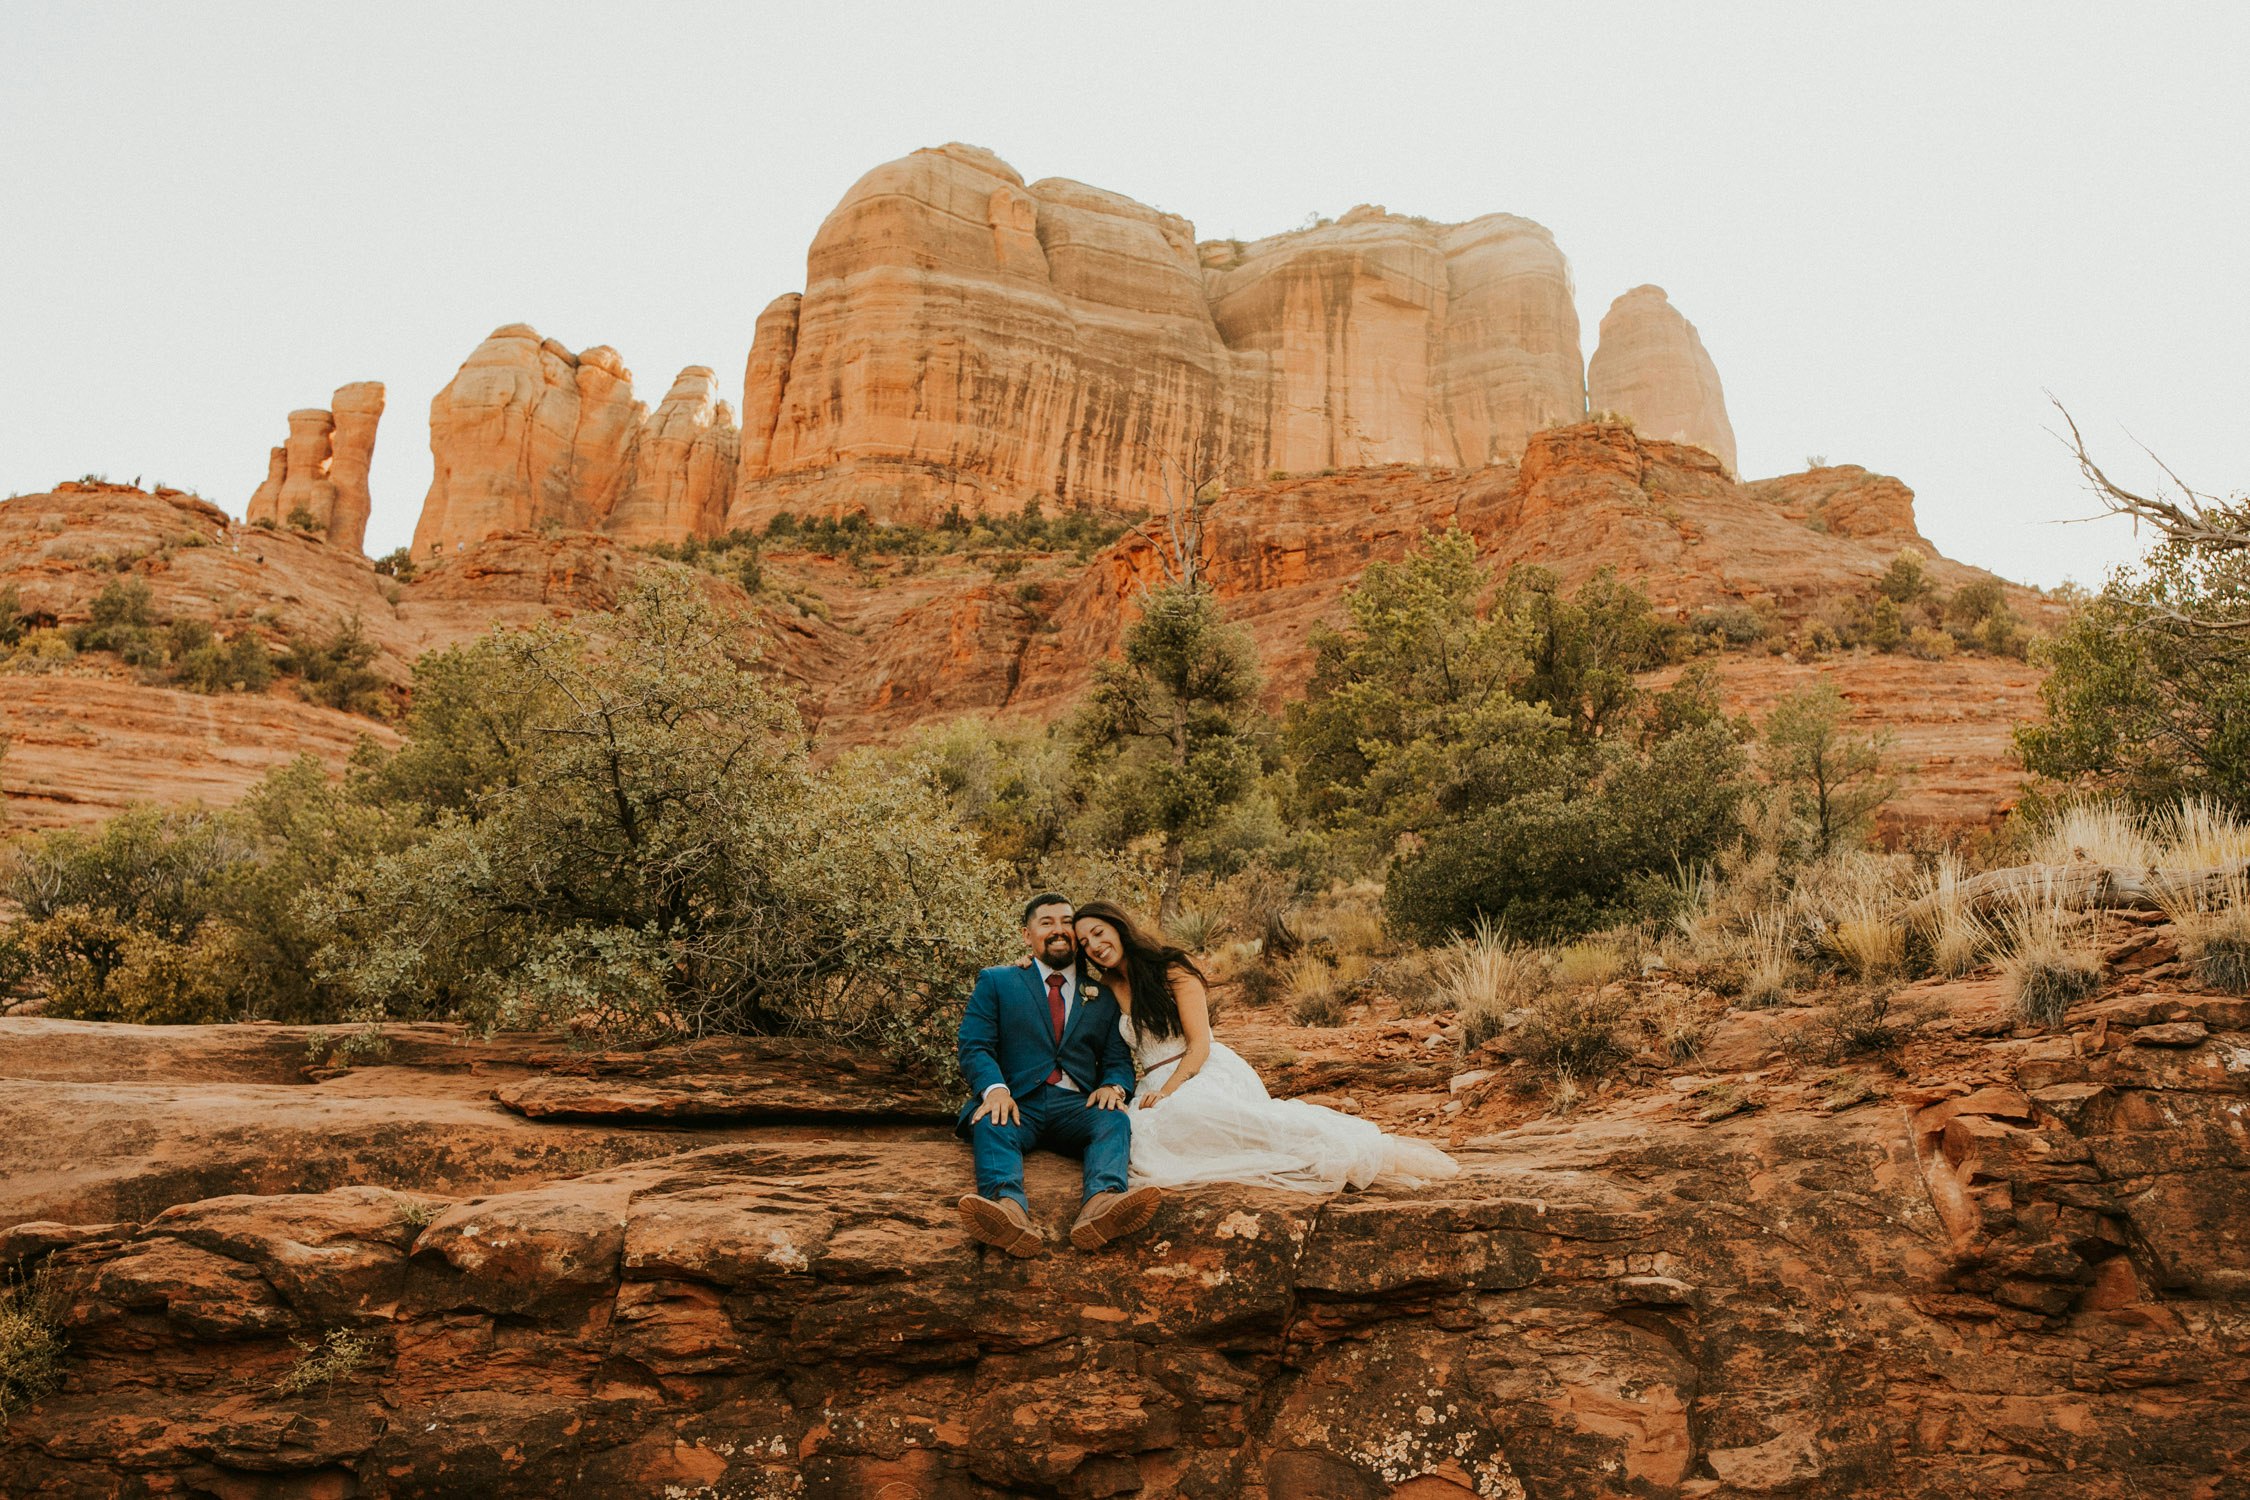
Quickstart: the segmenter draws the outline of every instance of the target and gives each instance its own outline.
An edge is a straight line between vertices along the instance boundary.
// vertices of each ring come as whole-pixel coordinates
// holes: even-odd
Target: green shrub
[[[75,651],[112,651],[132,666],[161,666],[164,648],[158,635],[159,623],[154,613],[151,590],[145,581],[135,578],[110,580],[91,603],[88,621],[72,628],[68,636]]]
[[[1760,760],[1770,782],[1786,796],[1816,857],[1854,840],[1864,832],[1877,809],[1895,792],[1897,782],[1885,769],[1886,735],[1856,735],[1848,729],[1849,707],[1833,684],[1823,681],[1783,699],[1770,712],[1761,732]]]
[[[319,897],[317,912],[329,939],[321,964],[371,1014],[442,1014],[511,1027],[577,1020],[611,1036],[758,1032],[865,1038],[942,1072],[953,1051],[952,1025],[977,969],[1010,949],[1010,924],[991,869],[926,780],[855,757],[827,770],[812,767],[789,702],[734,660],[731,637],[689,581],[668,573],[624,601],[601,642],[559,624],[490,639],[491,700],[534,707],[509,777],[478,796],[475,819],[443,818],[424,841],[345,870]]]
[[[51,1269],[44,1266],[28,1277],[13,1274],[0,1288],[0,1432],[4,1432],[13,1418],[37,1403],[60,1386],[62,1357],[67,1347],[61,1324],[64,1299],[59,1282]]]
[[[1744,767],[1737,731],[1720,716],[1714,680],[1698,671],[1655,700],[1645,699],[1634,678],[1664,652],[1664,637],[1645,598],[1604,574],[1566,595],[1550,573],[1522,568],[1511,574],[1489,614],[1477,608],[1488,581],[1463,533],[1429,538],[1400,564],[1373,563],[1347,599],[1348,628],[1315,633],[1316,667],[1304,701],[1290,707],[1285,744],[1300,812],[1362,860],[1391,859],[1384,905],[1401,933],[1438,943],[1490,916],[1521,937],[1579,931],[1640,911],[1677,862],[1705,857],[1733,823]]]
[[[356,614],[336,626],[324,637],[291,634],[279,665],[282,672],[301,679],[300,691],[308,701],[350,713],[382,717],[390,704],[386,683],[370,668],[379,651],[365,636],[361,621]]]

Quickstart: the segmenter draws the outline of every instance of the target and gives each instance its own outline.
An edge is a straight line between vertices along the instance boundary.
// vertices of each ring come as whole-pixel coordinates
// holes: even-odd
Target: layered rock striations
[[[758,318],[744,374],[739,431],[702,367],[690,367],[652,415],[633,400],[629,372],[607,347],[576,354],[521,323],[496,330],[431,404],[434,477],[415,538],[418,557],[449,554],[494,533],[560,527],[664,543],[764,525],[781,511],[865,513],[878,522],[929,524],[952,510],[1014,512],[1030,502],[1153,511],[1201,478],[1230,482],[1400,463],[1472,468],[1513,460],[1536,433],[1583,418],[1588,384],[1568,264],[1546,228],[1507,213],[1449,225],[1360,205],[1337,221],[1252,241],[1198,241],[1187,219],[1067,178],[1029,182],[992,152],[958,144],[919,151],[868,172],[823,222],[808,251],[805,290],[775,299]],[[1650,435],[1706,446],[1733,473],[1736,452],[1716,371],[1695,332],[1654,287],[1640,287],[1612,306],[1594,362],[1595,406],[1629,415]]]
[[[433,480],[414,534],[413,553],[422,560],[449,555],[489,537],[514,532],[557,530],[603,532],[631,542],[672,541],[719,531],[733,489],[739,436],[730,407],[716,400],[711,370],[689,366],[653,414],[634,397],[631,373],[613,349],[598,345],[577,354],[524,323],[495,329],[431,403]]]
[[[1479,464],[1512,455],[1533,430],[1584,410],[1578,331],[1566,264],[1544,228],[1505,214],[1447,227],[1362,206],[1334,224],[1257,241],[1197,243],[1186,219],[1062,178],[1029,183],[991,152],[956,145],[917,152],[867,174],[822,225],[808,256],[806,292],[774,303],[761,318],[745,376],[743,457],[730,524],[754,526],[782,509],[858,508],[885,520],[924,521],[952,506],[1014,510],[1030,497],[1119,508],[1156,506],[1181,471],[1256,475],[1402,461]]]
[[[1735,437],[1727,413],[1718,373],[1695,328],[1670,303],[1662,287],[1643,284],[1616,298],[1600,325],[1599,342],[1588,368],[1588,404],[1593,413],[1625,416],[1646,436],[1701,446],[1718,457],[1730,475],[1738,472]]]
[[[358,382],[337,389],[329,409],[306,408],[290,413],[287,444],[271,450],[268,477],[252,495],[245,518],[253,524],[290,525],[338,545],[361,550],[370,513],[369,474],[377,427],[384,407],[385,391],[380,382]]]

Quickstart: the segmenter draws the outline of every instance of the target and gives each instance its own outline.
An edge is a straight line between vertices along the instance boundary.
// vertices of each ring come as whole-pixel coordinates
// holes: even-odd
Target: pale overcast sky
[[[0,492],[40,490],[87,471],[191,485],[239,514],[292,410],[362,378],[390,388],[375,461],[371,553],[405,541],[428,481],[427,402],[491,327],[524,320],[571,346],[615,345],[653,405],[681,365],[708,363],[735,392],[758,310],[801,283],[810,235],[853,180],[878,162],[953,139],[991,147],[1030,179],[1070,176],[1188,216],[1203,237],[1255,237],[1366,202],[1450,221],[1504,209],[1549,225],[1573,265],[1587,352],[1612,297],[1654,281],[1698,327],[1720,370],[1746,476],[1792,471],[1814,453],[1899,475],[1918,492],[1922,528],[1948,553],[2029,582],[2094,581],[2138,546],[2117,524],[2061,526],[2093,508],[2048,429],[2050,388],[2130,478],[2146,477],[2136,438],[2207,490],[2250,489],[2240,432],[2250,387],[2248,6],[1980,5],[893,4],[887,5],[0,3]]]

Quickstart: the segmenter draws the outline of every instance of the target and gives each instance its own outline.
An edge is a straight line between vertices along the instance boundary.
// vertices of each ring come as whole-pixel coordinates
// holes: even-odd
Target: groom
[[[1083,1158],[1083,1205],[1069,1233],[1073,1246],[1089,1251],[1146,1226],[1162,1196],[1155,1186],[1126,1190],[1131,1126],[1126,1100],[1135,1080],[1131,1055],[1121,1033],[1119,1004],[1101,985],[1085,978],[1077,962],[1072,902],[1058,893],[1036,895],[1024,909],[1022,931],[1032,962],[986,969],[979,975],[958,1032],[959,1064],[973,1096],[961,1109],[956,1132],[971,1143],[978,1191],[959,1200],[959,1209],[971,1238],[1023,1258],[1041,1253],[1045,1236],[1030,1222],[1023,1184],[1023,1154],[1036,1146]]]

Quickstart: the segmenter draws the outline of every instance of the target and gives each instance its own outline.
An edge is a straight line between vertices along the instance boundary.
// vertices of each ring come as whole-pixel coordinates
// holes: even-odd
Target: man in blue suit
[[[1154,1186],[1127,1191],[1130,1132],[1128,1097],[1135,1081],[1131,1054],[1121,1034],[1119,1005],[1102,984],[1083,978],[1073,934],[1071,901],[1058,893],[1033,897],[1024,910],[1023,934],[1032,962],[986,969],[979,975],[958,1033],[959,1063],[973,1095],[961,1108],[957,1131],[972,1147],[978,1191],[960,1199],[959,1208],[970,1237],[1019,1257],[1040,1254],[1045,1238],[1030,1221],[1023,1183],[1023,1155],[1041,1146],[1082,1158],[1083,1202],[1069,1235],[1074,1246],[1089,1251],[1145,1227],[1162,1197]]]

